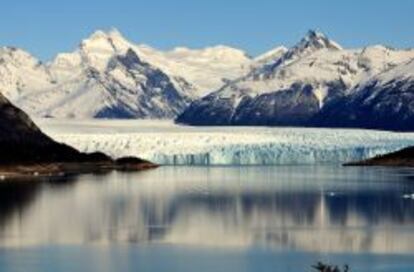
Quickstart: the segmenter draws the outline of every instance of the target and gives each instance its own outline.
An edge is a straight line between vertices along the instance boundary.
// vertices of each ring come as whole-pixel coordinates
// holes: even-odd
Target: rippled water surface
[[[0,271],[266,271],[311,271],[309,266],[319,260],[340,264],[349,263],[353,271],[414,271],[414,170],[377,168],[344,168],[337,166],[280,166],[274,167],[167,167],[140,173],[111,173],[103,175],[84,175],[65,179],[40,182],[0,183]]]

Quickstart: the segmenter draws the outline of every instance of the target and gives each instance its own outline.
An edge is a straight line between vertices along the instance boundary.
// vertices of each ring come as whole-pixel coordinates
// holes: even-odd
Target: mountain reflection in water
[[[345,168],[334,166],[281,166],[277,167],[223,167],[203,168],[165,167],[141,173],[112,173],[105,175],[82,175],[71,180],[21,183],[0,183],[0,247],[31,246],[56,244],[159,243],[182,245],[225,247],[245,247],[257,246],[317,252],[413,253],[414,249],[414,200],[410,196],[414,191],[412,171],[408,169],[359,168]]]

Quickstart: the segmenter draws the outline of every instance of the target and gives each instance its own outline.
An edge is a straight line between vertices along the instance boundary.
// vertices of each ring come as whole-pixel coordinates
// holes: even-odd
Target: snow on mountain
[[[328,104],[313,120],[313,125],[319,126],[382,129],[402,131],[414,131],[414,59],[372,77],[352,90],[346,95]]]
[[[53,80],[45,66],[35,58],[28,53],[20,49],[12,47],[2,47],[0,50],[0,93],[12,100],[14,100],[21,95],[31,91],[41,90],[50,86],[53,85]]]
[[[112,30],[107,33],[100,31],[95,32],[92,36],[81,43],[81,50],[85,52],[88,57],[88,61],[99,70],[105,69],[108,59],[115,54],[125,53],[129,49],[133,50],[144,61],[158,68],[173,78],[185,79],[189,84],[193,85],[192,93],[188,94],[196,97],[200,97],[208,92],[218,89],[223,85],[223,80],[233,80],[241,76],[246,73],[252,60],[246,53],[240,50],[226,46],[222,46],[209,47],[202,49],[191,49],[183,47],[179,47],[169,51],[161,51],[153,48],[147,45],[137,45],[126,40],[118,30]],[[59,55],[56,61],[65,56]]]
[[[233,80],[243,75],[249,71],[252,60],[245,52],[237,49],[225,46],[218,46],[201,49],[191,49],[183,47],[179,47],[165,52],[157,50],[146,45],[141,45],[136,49],[152,63],[163,70],[186,79],[194,85],[198,91],[196,97],[202,97],[208,93],[218,89],[227,81]]]
[[[117,55],[108,60],[107,66],[102,73],[93,66],[85,66],[79,75],[61,84],[58,89],[52,89],[20,98],[22,102],[29,111],[37,113],[36,115],[69,118],[101,117],[106,118],[174,118],[186,105],[191,100],[184,92],[176,87],[168,76],[158,69],[140,60],[133,50],[129,50],[123,55]],[[100,58],[96,58],[96,64],[99,65]]]
[[[271,64],[275,62],[289,50],[286,47],[282,46],[278,46],[273,49],[266,52],[265,53],[254,58],[254,62],[253,63],[254,65],[259,67],[259,66]]]
[[[275,60],[254,69],[247,75],[229,83],[219,90],[193,102],[177,119],[178,122],[196,125],[306,125],[313,116],[321,110],[327,102],[343,95],[348,91],[368,78],[372,76],[395,66],[414,57],[414,50],[395,50],[381,46],[370,47],[362,49],[346,50],[323,34],[315,31],[310,31],[298,44],[291,48],[281,56],[277,56]]]
[[[127,40],[116,29],[107,32],[97,31],[82,41],[75,51],[58,54],[51,63],[44,64],[23,50],[8,47],[0,48],[0,91],[20,107],[32,115],[56,117],[87,118],[95,117],[108,118],[173,118],[178,115],[177,122],[196,125],[310,125],[314,117],[329,104],[353,92],[358,92],[375,79],[375,75],[387,76],[389,82],[400,73],[403,77],[407,69],[399,72],[397,67],[414,58],[414,50],[397,50],[379,45],[360,49],[344,49],[321,32],[311,31],[292,48],[278,47],[252,59],[244,51],[224,46],[218,46],[201,49],[178,48],[164,52],[145,45],[137,45]],[[384,71],[394,71],[385,75]]]
[[[106,33],[100,30],[98,30],[89,37],[81,41],[78,47],[74,52],[58,54],[52,62],[48,66],[57,80],[63,81],[75,74],[76,78],[76,71],[81,72],[82,68],[91,67],[98,71],[104,71],[106,68],[109,61],[113,56],[126,53],[129,49],[133,47],[134,45],[130,43],[116,30],[112,30]]]
[[[34,115],[42,116],[80,118],[100,117],[105,118],[173,118],[184,109],[194,95],[194,87],[184,79],[177,76],[169,75],[142,59],[132,43],[128,42],[118,31],[114,30],[109,32],[97,31],[88,38],[82,41],[75,52],[60,54],[50,63],[46,65],[40,65],[40,70],[51,79],[45,84],[38,85],[31,82],[35,89],[24,92],[14,99],[17,105]]]
[[[44,64],[20,49],[4,48],[0,49],[0,91],[22,108],[33,115],[41,116],[83,118],[98,117],[121,118],[173,118],[182,111],[190,101],[222,86],[226,80],[232,80],[246,73],[252,60],[243,51],[224,46],[219,46],[197,50],[178,48],[165,52],[159,51],[144,45],[137,45],[125,39],[118,30],[105,31],[97,31],[82,41],[74,52],[58,54],[50,63]]]
[[[401,64],[397,64],[401,60],[388,66],[391,68],[386,71],[374,76],[367,81],[368,84],[373,83],[371,82],[376,81],[383,85],[391,84],[395,84],[395,80],[400,82],[403,81],[407,82],[414,81],[414,59],[404,62]],[[412,57],[412,52],[408,50],[404,52],[409,56]],[[366,87],[364,86],[360,86],[360,89]],[[407,58],[403,58],[403,60],[405,59]]]
[[[329,39],[323,33],[312,30],[311,29],[303,39],[297,44],[280,57],[277,62],[270,67],[270,71],[271,71],[278,67],[282,65],[286,65],[295,61],[303,57],[310,55],[315,52],[321,49],[325,49],[334,51],[343,50],[341,46],[335,42]]]

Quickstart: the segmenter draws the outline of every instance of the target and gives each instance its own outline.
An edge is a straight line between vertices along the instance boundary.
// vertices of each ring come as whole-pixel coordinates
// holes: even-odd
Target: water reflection
[[[244,247],[261,246],[309,251],[342,252],[407,253],[414,252],[414,199],[402,196],[412,194],[414,190],[411,179],[413,172],[408,169],[385,169],[345,168],[329,166],[301,167],[287,167],[213,168],[182,168],[166,167],[143,173],[112,173],[102,176],[86,175],[64,183],[60,181],[25,184],[0,184],[1,209],[0,222],[0,246],[24,246],[49,244],[120,243],[154,243],[187,244],[201,246]]]

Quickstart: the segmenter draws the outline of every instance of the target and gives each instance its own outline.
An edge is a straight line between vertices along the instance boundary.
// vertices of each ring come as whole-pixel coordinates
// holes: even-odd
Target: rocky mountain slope
[[[327,127],[345,127],[396,130],[399,131],[414,131],[414,61],[401,64],[394,68],[380,74],[373,76],[371,79],[352,90],[346,95],[329,103],[312,121],[312,125]]]
[[[339,45],[320,32],[310,31],[307,35],[296,45],[272,61],[255,68],[247,75],[227,84],[219,90],[191,103],[189,107],[177,118],[177,122],[194,125],[269,125],[306,126],[311,124],[311,120],[328,104],[345,95],[350,90],[363,83],[369,78],[414,58],[414,50],[396,50],[380,46],[374,46],[361,49],[350,50],[344,49]]]
[[[102,154],[85,154],[80,152],[69,146],[55,142],[41,131],[24,112],[12,105],[5,97],[0,94],[0,155],[0,165],[32,163],[67,162],[103,160],[102,161],[110,160],[110,158]]]

